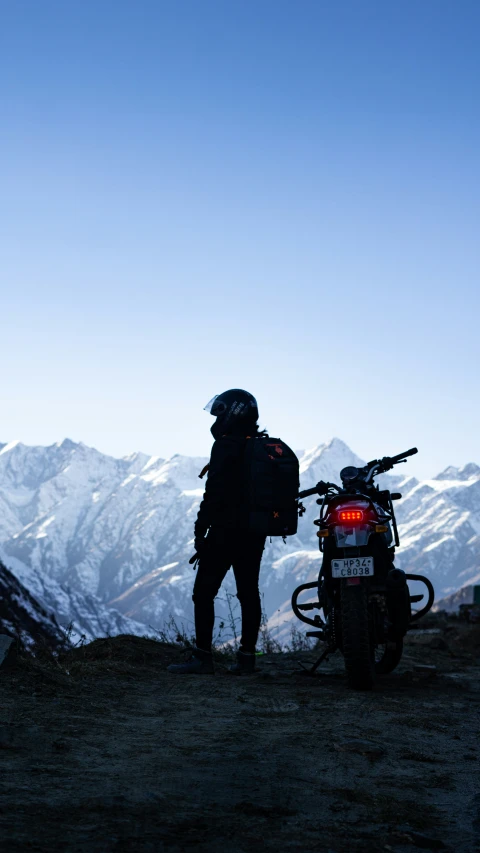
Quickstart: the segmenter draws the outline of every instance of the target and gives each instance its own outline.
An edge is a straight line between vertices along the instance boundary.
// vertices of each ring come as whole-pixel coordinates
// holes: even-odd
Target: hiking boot
[[[194,648],[189,651],[188,656],[183,664],[172,664],[167,667],[168,671],[175,674],[214,674],[214,667],[212,653],[200,649]]]
[[[251,674],[255,672],[255,654],[238,651],[237,654],[237,662],[231,666],[230,665],[229,671],[234,674],[238,675],[245,674]]]

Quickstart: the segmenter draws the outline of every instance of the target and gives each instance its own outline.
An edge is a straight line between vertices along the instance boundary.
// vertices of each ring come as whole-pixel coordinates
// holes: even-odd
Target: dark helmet
[[[257,401],[250,393],[240,389],[230,389],[212,398],[205,407],[206,411],[216,418],[216,422],[211,429],[212,434],[216,438],[223,434],[245,428],[252,427],[256,424],[259,415]]]

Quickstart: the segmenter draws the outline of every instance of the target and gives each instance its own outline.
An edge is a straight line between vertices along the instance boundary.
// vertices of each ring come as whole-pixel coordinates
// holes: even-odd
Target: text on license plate
[[[356,558],[334,559],[331,564],[333,578],[340,578],[359,577],[372,576],[374,573],[374,562],[373,557],[360,557]]]

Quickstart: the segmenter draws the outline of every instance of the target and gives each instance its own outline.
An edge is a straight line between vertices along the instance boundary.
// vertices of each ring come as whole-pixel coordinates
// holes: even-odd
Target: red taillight
[[[340,521],[345,522],[357,522],[363,520],[363,512],[359,510],[341,510],[338,514]]]

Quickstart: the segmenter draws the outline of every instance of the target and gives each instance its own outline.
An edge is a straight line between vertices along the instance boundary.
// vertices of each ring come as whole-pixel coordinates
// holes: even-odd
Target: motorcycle
[[[292,609],[299,619],[316,629],[306,633],[326,643],[328,647],[308,671],[311,675],[327,657],[338,649],[343,653],[348,684],[353,689],[367,690],[373,688],[376,675],[391,673],[402,659],[403,639],[410,625],[428,612],[434,602],[434,587],[425,576],[406,573],[394,566],[395,548],[400,544],[393,505],[393,501],[401,499],[402,495],[377,486],[373,479],[418,452],[415,447],[403,453],[373,461],[361,468],[349,466],[340,471],[341,486],[321,480],[315,487],[299,492],[299,514],[303,515],[305,508],[300,500],[316,494],[321,516],[313,522],[318,528],[319,548],[324,554],[318,580],[298,586],[292,595]],[[423,582],[427,589],[427,601],[422,608],[412,613],[412,604],[422,601],[426,594],[411,595],[407,581]],[[298,599],[301,592],[317,589],[318,602],[299,604]],[[316,609],[323,611],[323,619],[318,613],[312,619],[303,614]]]

